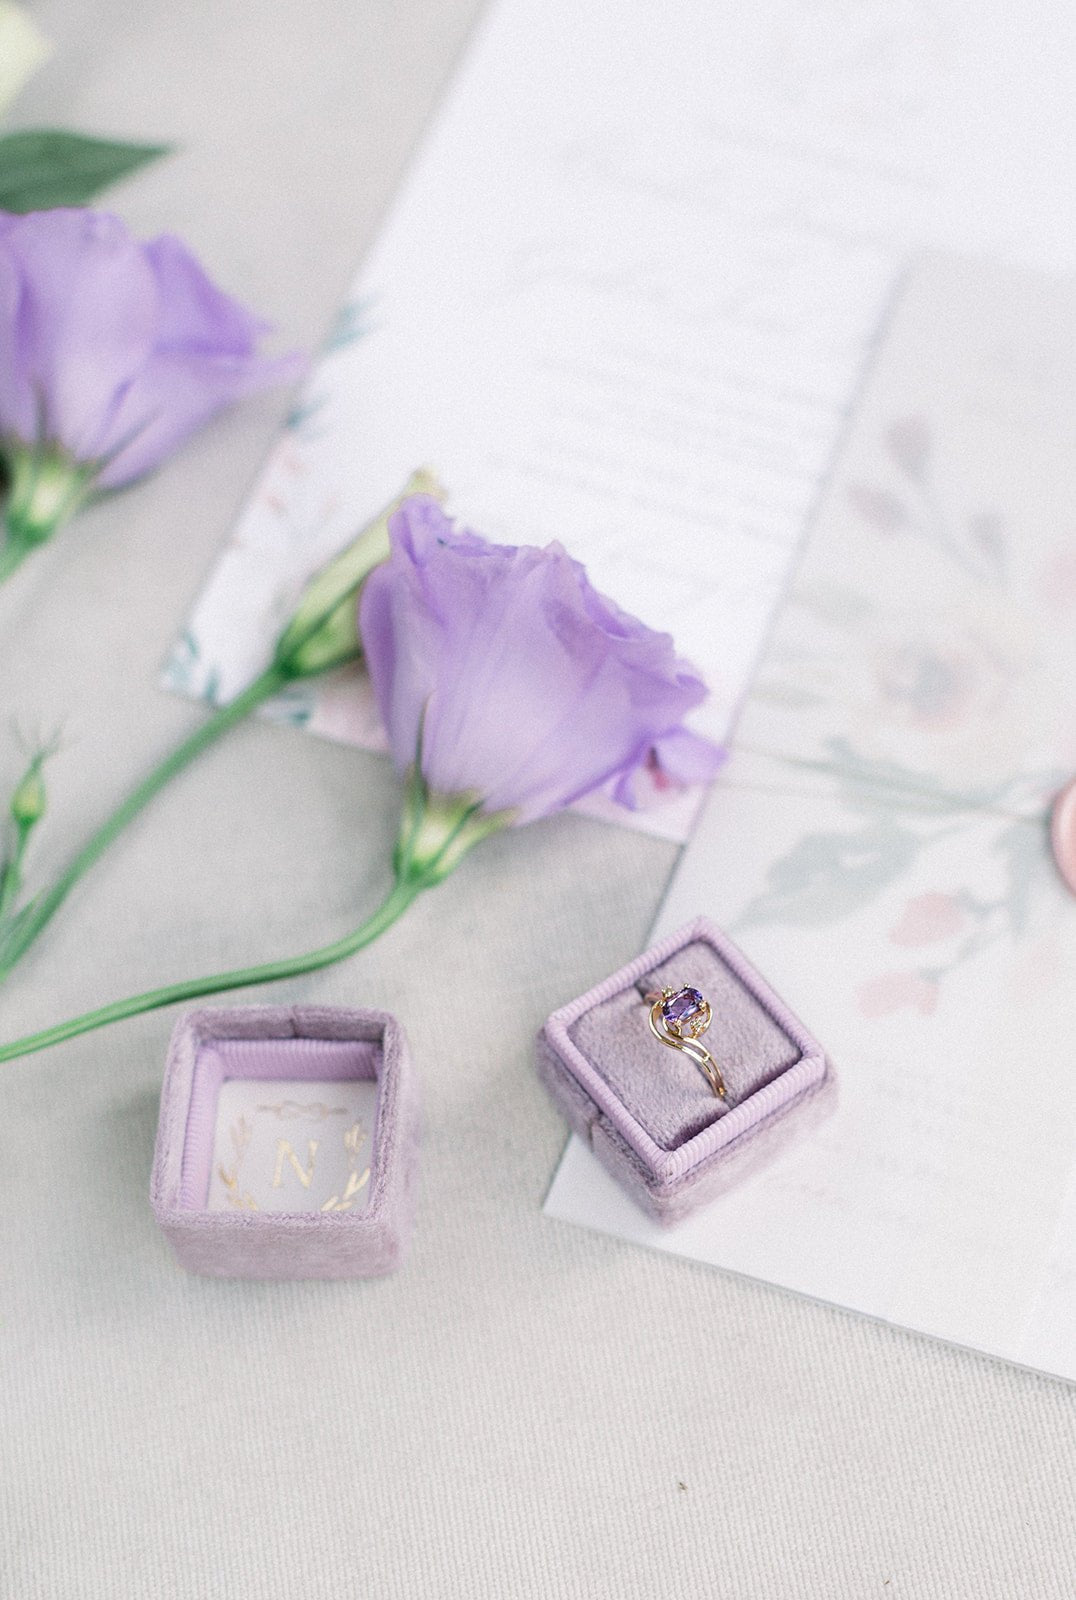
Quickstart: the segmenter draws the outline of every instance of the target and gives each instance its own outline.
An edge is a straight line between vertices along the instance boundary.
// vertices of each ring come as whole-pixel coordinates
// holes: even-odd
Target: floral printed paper
[[[551,1193],[548,1210],[1076,1379],[1076,905],[1049,853],[1048,803],[1076,766],[1076,304],[1071,285],[984,263],[933,258],[912,274],[865,390],[769,650],[741,718],[727,775],[714,793],[658,923],[659,934],[703,910],[723,924],[824,1043],[840,1071],[841,1107],[832,1122],[774,1166],[668,1236],[649,1228],[574,1141]]]

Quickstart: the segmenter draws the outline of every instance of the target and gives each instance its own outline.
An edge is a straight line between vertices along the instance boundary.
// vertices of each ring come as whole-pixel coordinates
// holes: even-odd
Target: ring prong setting
[[[668,1030],[680,1037],[696,1038],[709,1027],[712,1016],[711,1007],[698,989],[692,986],[683,986],[677,989],[664,988],[661,995],[661,1016]]]

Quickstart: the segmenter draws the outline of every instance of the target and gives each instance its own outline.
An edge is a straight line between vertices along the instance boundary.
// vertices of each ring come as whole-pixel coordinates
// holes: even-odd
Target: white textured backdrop
[[[572,817],[489,843],[373,950],[337,970],[278,987],[274,996],[388,1005],[405,1019],[423,1079],[428,1120],[421,1209],[411,1258],[397,1278],[366,1286],[221,1284],[184,1277],[156,1232],[145,1197],[169,1015],[152,1016],[0,1069],[0,1595],[9,1600],[302,1596],[769,1597],[1070,1600],[1076,1588],[1076,1396],[1066,1386],[543,1219],[537,1210],[564,1136],[531,1071],[530,1038],[547,1011],[637,951],[675,859],[671,847]],[[476,12],[473,0],[261,0],[214,7],[54,0],[35,9],[59,51],[18,103],[16,121],[176,140],[179,153],[116,192],[114,204],[141,233],[172,227],[190,239],[222,283],[274,317],[290,342],[313,343],[350,276]],[[382,760],[261,725],[240,731],[164,796],[81,889],[0,998],[3,1037],[136,988],[313,944],[349,926],[382,890],[395,822],[396,784]],[[0,594],[0,711],[30,728],[65,723],[66,747],[49,769],[53,806],[34,864],[55,869],[80,831],[200,714],[156,691],[156,670],[270,441],[284,402],[273,395],[244,405],[149,483],[86,517]],[[495,1030],[473,1029],[469,998],[493,986],[504,996]],[[19,770],[15,744],[0,740],[4,790]]]

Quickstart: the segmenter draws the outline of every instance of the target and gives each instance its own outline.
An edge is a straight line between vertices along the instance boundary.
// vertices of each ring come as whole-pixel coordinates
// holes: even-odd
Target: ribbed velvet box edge
[[[538,1076],[575,1133],[588,1144],[603,1167],[647,1214],[666,1227],[681,1221],[771,1161],[794,1140],[810,1132],[833,1111],[836,1101],[836,1075],[822,1048],[735,945],[710,919],[701,916],[667,936],[601,983],[553,1013],[540,1030],[535,1053]],[[629,988],[680,950],[696,941],[707,942],[749,993],[798,1046],[801,1058],[790,1068],[674,1151],[658,1147],[577,1047],[568,1031],[584,1012]]]
[[[383,1011],[334,1007],[254,1006],[198,1009],[179,1018],[173,1031],[166,1062],[150,1188],[151,1209],[182,1267],[203,1276],[272,1279],[343,1279],[385,1275],[399,1266],[409,1240],[416,1202],[420,1116],[417,1083],[402,1027],[395,1017]],[[222,1212],[197,1209],[181,1203],[181,1186],[195,1064],[200,1046],[213,1039],[279,1039],[293,1038],[376,1042],[381,1045],[369,1199],[363,1210],[355,1214]]]

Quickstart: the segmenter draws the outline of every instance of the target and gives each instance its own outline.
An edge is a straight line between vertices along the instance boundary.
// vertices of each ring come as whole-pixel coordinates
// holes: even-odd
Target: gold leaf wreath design
[[[222,1166],[218,1166],[218,1174],[227,1191],[228,1204],[238,1209],[256,1211],[260,1209],[250,1192],[241,1193],[239,1187],[239,1171],[253,1132],[252,1127],[243,1116],[230,1129],[230,1136],[235,1154],[233,1166],[230,1172]]]
[[[234,1152],[234,1160],[230,1171],[221,1164],[218,1168],[218,1175],[227,1192],[226,1198],[229,1205],[241,1210],[258,1211],[259,1207],[249,1191],[240,1191],[239,1172],[253,1133],[252,1126],[241,1116],[229,1131]],[[343,1136],[343,1143],[350,1156],[352,1168],[342,1195],[333,1193],[319,1208],[322,1213],[349,1211],[354,1206],[356,1197],[367,1185],[372,1174],[369,1165],[360,1174],[357,1169],[357,1158],[365,1136],[365,1130],[358,1120]],[[277,1109],[272,1107],[258,1109]]]
[[[368,1166],[360,1176],[355,1170],[350,1173],[342,1197],[335,1195],[331,1196],[319,1209],[323,1212],[336,1212],[350,1210],[354,1202],[354,1198],[370,1180],[370,1170]]]

